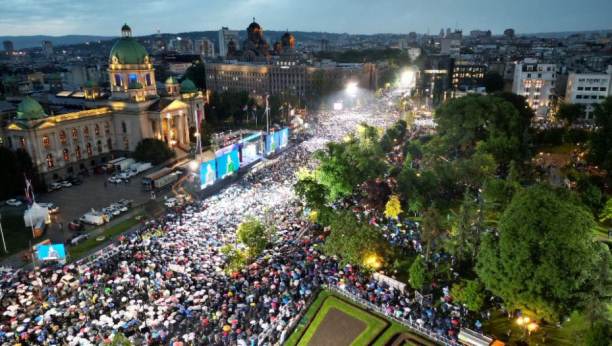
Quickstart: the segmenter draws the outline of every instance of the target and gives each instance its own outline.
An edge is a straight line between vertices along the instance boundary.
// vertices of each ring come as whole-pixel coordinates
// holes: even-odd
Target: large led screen
[[[200,165],[200,173],[201,189],[211,185],[215,182],[216,178],[216,160],[214,159],[209,161],[205,162]]]
[[[278,132],[279,134],[279,147],[282,148],[286,147],[289,143],[289,128],[285,128]]]
[[[234,150],[221,156],[217,158],[217,175],[219,179],[221,179],[230,174],[238,170],[240,165],[238,151]]]

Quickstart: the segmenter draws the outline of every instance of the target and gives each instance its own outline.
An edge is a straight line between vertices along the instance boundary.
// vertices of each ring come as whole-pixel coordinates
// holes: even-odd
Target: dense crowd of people
[[[309,222],[306,212],[294,201],[292,189],[297,169],[310,164],[310,155],[329,141],[338,141],[362,121],[383,129],[398,119],[400,114],[388,111],[382,115],[382,106],[376,105],[360,111],[320,112],[312,129],[314,137],[287,151],[216,195],[201,201],[190,202],[157,219],[149,221],[138,230],[119,239],[112,254],[67,265],[49,263],[34,271],[25,271],[3,279],[0,312],[0,344],[95,345],[112,340],[119,331],[133,343],[156,345],[180,343],[198,345],[258,345],[284,343],[301,310],[308,309],[308,301],[322,285],[333,285],[384,308],[389,314],[416,322],[435,333],[453,339],[458,333],[462,311],[454,309],[447,303],[436,309],[431,298],[415,299],[385,284],[376,282],[350,266],[341,267],[337,259],[325,256],[320,250],[325,239],[314,235],[320,232],[319,226]],[[277,230],[271,247],[237,273],[225,273],[226,259],[220,249],[227,244],[238,245],[236,231],[247,214],[263,220],[271,220]],[[417,253],[420,249],[417,223],[385,224],[381,216],[373,213],[368,216],[384,230],[392,245]],[[354,197],[349,202],[358,206],[360,198]]]

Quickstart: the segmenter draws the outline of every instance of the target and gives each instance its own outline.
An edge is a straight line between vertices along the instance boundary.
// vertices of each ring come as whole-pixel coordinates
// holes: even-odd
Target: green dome
[[[175,77],[171,76],[166,79],[165,84],[179,84],[178,80]]]
[[[181,83],[180,87],[181,93],[196,93],[197,91],[197,89],[194,83],[188,78],[187,78]]]
[[[3,79],[3,84],[6,85],[13,85],[18,84],[18,82],[16,78],[12,76],[8,76]]]
[[[19,104],[17,112],[17,118],[21,120],[32,120],[36,119],[45,118],[46,116],[42,107],[37,101],[28,96]]]
[[[89,88],[96,87],[98,86],[98,82],[96,80],[90,79],[84,83],[84,87]]]
[[[137,82],[133,82],[129,84],[128,89],[142,89],[143,87],[143,85],[141,83]]]
[[[131,31],[131,28],[126,24],[128,23],[125,23],[121,30],[124,31],[129,31],[127,30]]]
[[[113,63],[113,57],[117,57],[118,62],[121,64],[144,64],[146,59],[149,55],[145,48],[136,40],[130,37],[124,37],[117,41],[111,50],[109,58],[110,62]]]

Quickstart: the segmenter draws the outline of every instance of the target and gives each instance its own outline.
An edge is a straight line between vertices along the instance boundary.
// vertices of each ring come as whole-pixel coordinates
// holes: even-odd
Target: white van
[[[82,222],[94,225],[101,225],[105,223],[106,222],[105,217],[105,215],[99,213],[95,213],[89,212],[91,213],[87,213],[80,218],[79,220],[83,221]]]

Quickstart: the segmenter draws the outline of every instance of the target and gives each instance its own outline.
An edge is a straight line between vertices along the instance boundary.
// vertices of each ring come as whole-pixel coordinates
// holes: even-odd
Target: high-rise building
[[[522,61],[517,62],[515,68],[513,82],[513,92],[526,98],[529,105],[535,112],[538,117],[543,118],[547,117],[554,102],[556,83],[556,64],[550,64],[538,63],[537,59],[529,58]]]
[[[451,28],[447,28],[446,31],[446,35],[450,35],[452,32],[451,33]]]
[[[229,30],[228,27],[222,27],[222,29],[218,31],[219,53],[220,57],[225,57],[227,54],[227,48],[229,43],[232,42],[238,46],[239,46],[239,30]]]
[[[52,55],[53,55],[53,45],[51,41],[42,41],[43,54],[48,58]]]
[[[188,38],[184,38],[178,37],[170,40],[169,46],[169,50],[175,52],[179,54],[190,55],[194,54],[194,45],[192,40]]]
[[[14,52],[14,48],[13,43],[14,42],[6,40],[8,41],[3,41],[3,44],[5,53],[9,54],[9,55],[13,53]]]
[[[599,103],[603,102],[605,98],[611,95],[612,81],[612,65],[609,65],[606,73],[577,73],[573,72],[569,73],[565,97],[565,102],[573,104],[582,104],[586,105],[586,118],[588,118],[593,109],[593,105]]]
[[[460,54],[461,43],[462,39],[462,30],[458,30],[453,33],[449,33],[442,39],[441,44],[441,54],[447,54],[456,55]]]
[[[205,38],[201,38],[203,39],[196,40],[195,43],[195,54],[199,54],[201,58],[209,57],[211,58],[215,56],[215,53],[214,46],[213,42]]]
[[[512,28],[504,30],[504,38],[509,39],[514,39],[515,37],[515,33],[514,29],[510,29]]]

